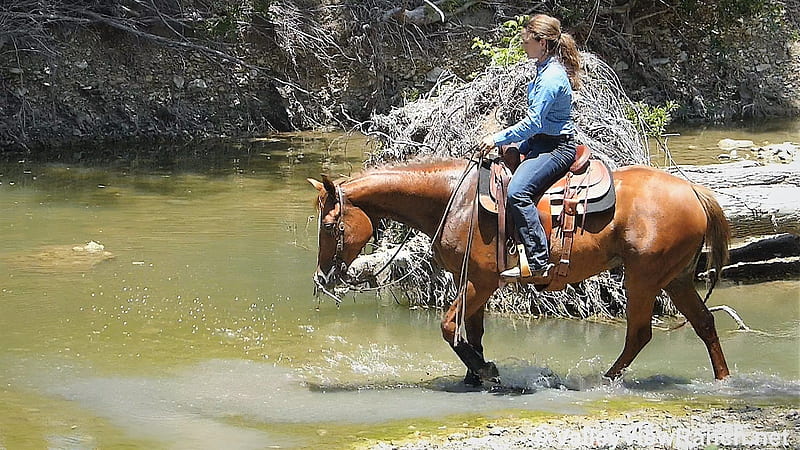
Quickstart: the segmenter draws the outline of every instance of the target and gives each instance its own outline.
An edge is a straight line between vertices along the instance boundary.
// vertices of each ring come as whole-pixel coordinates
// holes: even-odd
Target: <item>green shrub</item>
[[[477,37],[474,38],[472,48],[480,50],[480,54],[489,58],[491,66],[509,66],[525,60],[526,55],[521,45],[521,31],[529,19],[528,15],[518,16],[515,19],[504,22],[501,26],[499,43],[495,45],[488,43]]]
[[[671,113],[678,109],[679,105],[675,102],[669,101],[664,105],[649,105],[640,101],[631,104],[630,108],[627,109],[626,114],[627,118],[635,123],[643,123],[646,135],[651,136],[661,136],[665,131],[666,127],[673,119]]]

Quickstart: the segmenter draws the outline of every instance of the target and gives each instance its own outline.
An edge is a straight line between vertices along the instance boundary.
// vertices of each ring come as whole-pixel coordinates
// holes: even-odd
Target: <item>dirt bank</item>
[[[368,448],[386,450],[391,449],[414,450],[449,449],[496,449],[519,448],[562,449],[610,448],[623,449],[680,449],[757,448],[782,449],[800,447],[800,411],[791,407],[773,406],[765,407],[741,406],[728,408],[692,409],[688,407],[679,412],[654,408],[643,409],[616,415],[567,416],[535,420],[514,418],[493,421],[474,428],[465,427],[457,430],[445,430],[433,436],[414,436],[396,441],[371,443]]]
[[[658,10],[658,3],[637,5],[636,9],[570,2],[532,7],[529,2],[516,1],[496,3],[468,1],[439,2],[442,15],[431,13],[419,20],[389,0],[350,1],[281,1],[252,3],[228,1],[236,9],[203,11],[191,1],[107,2],[115,7],[23,0],[0,8],[0,49],[7,57],[0,61],[0,151],[18,150],[34,152],[65,144],[160,136],[196,137],[262,135],[271,131],[332,126],[344,128],[425,94],[444,77],[467,78],[486,64],[486,59],[471,47],[474,36],[496,43],[500,23],[518,14],[544,12],[559,16],[586,49],[600,55],[615,68],[631,98],[657,104],[675,100],[681,107],[675,114],[687,120],[722,121],[753,117],[789,116],[800,112],[800,46],[795,2],[735,0],[734,5],[765,4],[761,9],[736,13],[711,6],[715,2],[695,2],[695,10],[677,7]],[[153,11],[147,4],[181,6]],[[423,1],[408,2],[407,9],[417,11]]]

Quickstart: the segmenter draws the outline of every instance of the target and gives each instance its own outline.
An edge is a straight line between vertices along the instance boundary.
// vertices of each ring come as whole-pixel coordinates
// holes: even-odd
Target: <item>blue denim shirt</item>
[[[516,124],[497,133],[493,136],[496,146],[505,145],[516,142],[524,143],[520,149],[521,154],[527,153],[527,140],[536,134],[559,135],[574,135],[574,124],[570,116],[572,103],[573,92],[566,71],[560,62],[555,57],[551,57],[542,63],[537,65],[537,78],[529,84],[527,90],[528,108],[526,116]]]

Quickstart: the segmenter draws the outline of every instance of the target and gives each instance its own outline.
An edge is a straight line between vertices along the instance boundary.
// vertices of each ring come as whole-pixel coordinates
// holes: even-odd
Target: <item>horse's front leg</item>
[[[466,322],[467,343],[473,349],[483,358],[483,350],[482,339],[484,331],[484,316],[485,306],[476,311]],[[486,362],[484,358],[483,366],[480,374],[468,369],[464,381],[465,384],[471,386],[482,386],[482,379],[495,381],[499,380],[499,373],[494,363],[490,361]]]
[[[461,295],[454,301],[442,320],[442,336],[448,342],[467,368],[467,373],[464,380],[465,384],[472,386],[480,386],[484,380],[496,380],[499,374],[494,363],[485,361],[483,354],[482,338],[484,330],[483,322],[485,305],[492,291],[477,291],[472,283],[468,283],[466,310],[464,314],[464,324],[466,335],[466,341],[456,339],[456,332],[461,319]]]

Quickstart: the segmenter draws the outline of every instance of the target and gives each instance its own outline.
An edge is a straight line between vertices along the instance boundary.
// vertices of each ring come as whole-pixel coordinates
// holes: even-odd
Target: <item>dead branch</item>
[[[742,331],[752,331],[752,329],[746,325],[742,319],[736,311],[732,308],[726,305],[719,305],[708,308],[710,312],[721,311],[725,312],[735,320],[738,326],[738,329]]]

